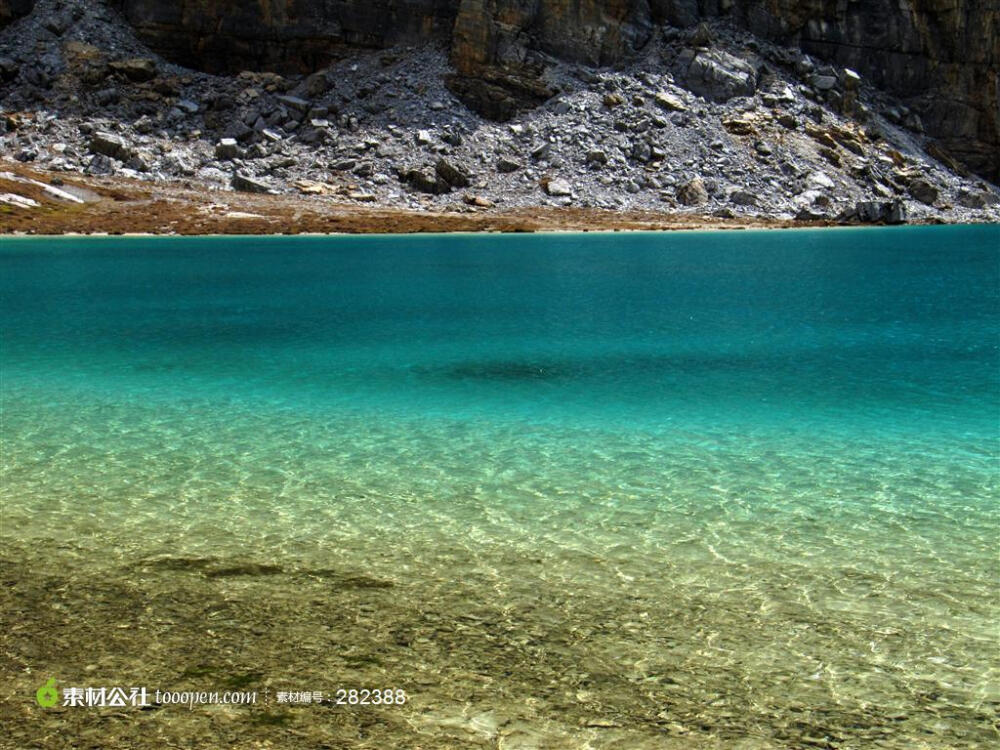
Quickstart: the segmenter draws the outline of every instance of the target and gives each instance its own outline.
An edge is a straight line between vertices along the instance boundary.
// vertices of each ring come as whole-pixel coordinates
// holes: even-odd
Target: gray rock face
[[[859,202],[852,211],[841,217],[843,219],[853,219],[865,223],[883,223],[893,225],[906,223],[908,217],[906,207],[902,201],[896,200],[884,202],[870,201]]]
[[[182,64],[213,72],[237,72],[241,70],[280,70],[312,73],[331,61],[343,47],[384,48],[399,44],[446,39],[452,29],[458,5],[458,0],[411,0],[403,4],[392,0],[343,0],[339,2],[324,0],[297,0],[293,2],[227,2],[208,0],[181,3],[164,0],[110,0],[154,50]]]
[[[839,80],[832,92],[847,97],[846,72],[720,24],[707,24],[703,47],[692,48],[687,70],[697,55],[726,62],[716,51],[760,67],[759,96],[708,102],[683,90],[679,76],[645,61],[672,61],[694,41],[690,33],[674,29],[645,48],[643,62],[598,70],[545,57],[544,85],[558,91],[558,98],[507,123],[491,122],[460,105],[444,80],[452,72],[445,51],[431,45],[415,49],[358,52],[307,78],[264,73],[217,76],[180,69],[156,59],[157,77],[142,83],[117,74],[92,81],[73,68],[62,74],[54,65],[42,70],[52,87],[41,91],[22,75],[22,50],[31,47],[39,60],[60,59],[65,50],[94,61],[114,55],[142,59],[150,55],[97,0],[73,0],[92,19],[106,16],[105,29],[81,22],[57,38],[44,24],[53,8],[65,6],[66,0],[39,0],[34,14],[0,33],[0,56],[15,61],[15,80],[0,84],[0,149],[12,157],[32,158],[34,167],[56,173],[116,171],[130,179],[152,183],[187,177],[212,190],[230,184],[234,170],[258,186],[235,180],[243,188],[302,192],[305,202],[318,195],[342,195],[388,207],[467,211],[470,194],[507,212],[547,203],[615,210],[668,211],[684,203],[701,215],[816,218],[828,221],[863,202],[877,205],[860,211],[867,220],[887,221],[893,214],[877,207],[906,193],[921,178],[938,193],[929,204],[907,194],[914,220],[1000,221],[997,196],[990,185],[957,175],[950,161],[921,149],[921,139],[900,129],[914,112],[862,82],[857,101],[873,114],[862,122],[809,84],[814,75],[828,75]],[[330,84],[317,96],[306,92],[320,78]],[[66,47],[85,30],[90,44]],[[612,93],[614,108],[603,105]]]
[[[722,17],[773,41],[796,44],[811,54],[858,72],[865,80],[905,97],[929,135],[937,138],[944,149],[991,180],[1000,182],[1000,88],[997,84],[1000,48],[996,43],[1000,18],[995,0],[942,0],[843,2],[824,0],[662,0],[615,2],[547,0],[366,0],[237,3],[206,0],[178,3],[165,0],[108,0],[135,28],[142,40],[171,60],[207,71],[280,70],[313,73],[346,48],[378,49],[406,43],[442,42],[450,45],[452,61],[464,77],[459,83],[467,99],[499,120],[540,101],[534,95],[522,97],[502,80],[485,80],[483,71],[522,67],[539,53],[596,65],[617,63],[642,49],[656,34],[656,26],[692,27],[705,19]],[[710,79],[701,85],[712,99],[748,89],[746,77],[717,74],[732,67],[708,56],[699,63],[694,77]],[[0,0],[0,28],[30,11],[35,0]],[[304,89],[311,97],[323,93],[328,82],[316,77]],[[137,67],[132,75],[147,76],[149,72]],[[711,44],[702,34],[692,43]],[[840,84],[851,90],[846,76]]]
[[[699,95],[717,102],[724,102],[736,96],[752,96],[756,90],[757,80],[757,71],[750,63],[726,52],[715,50],[697,50],[687,49],[679,55],[674,65],[679,79],[686,88]]]

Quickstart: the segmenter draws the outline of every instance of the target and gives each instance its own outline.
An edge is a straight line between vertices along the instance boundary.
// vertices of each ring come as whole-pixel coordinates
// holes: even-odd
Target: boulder
[[[511,173],[519,170],[523,167],[521,164],[510,159],[501,157],[497,162],[496,167],[498,172],[503,173]]]
[[[157,76],[157,67],[156,63],[153,59],[136,57],[109,63],[108,67],[113,71],[123,76],[127,79],[134,82],[143,82],[151,80]]]
[[[219,141],[215,148],[215,154],[216,158],[224,160],[229,160],[241,157],[241,151],[235,138],[224,138]]]
[[[531,158],[537,161],[548,157],[551,150],[551,143],[545,142],[534,148],[531,153]]]
[[[471,110],[488,119],[500,122],[508,121],[521,112],[532,109],[546,102],[555,92],[541,81],[537,71],[527,68],[485,66],[470,68],[468,73],[448,75],[445,79],[446,87]]]
[[[468,187],[470,183],[470,175],[464,168],[457,166],[452,162],[446,159],[442,158],[435,164],[435,170],[439,178],[452,187],[457,188],[461,188]]]
[[[304,114],[311,108],[310,102],[299,97],[287,95],[282,95],[277,97],[277,101],[285,105],[289,108],[297,112]]]
[[[481,195],[467,194],[463,196],[463,201],[468,205],[480,208],[489,208],[493,206],[493,202]]]
[[[9,81],[15,79],[19,71],[20,65],[16,61],[8,57],[0,57],[0,81]]]
[[[151,166],[151,158],[147,155],[138,153],[127,161],[124,165],[127,168],[139,172],[146,172],[150,170]]]
[[[918,201],[927,205],[932,205],[938,200],[939,192],[937,188],[927,180],[922,178],[918,178],[910,182],[909,187],[909,194]]]
[[[85,169],[85,174],[92,175],[111,175],[114,171],[114,164],[111,158],[103,154],[95,154],[91,159]]]
[[[778,116],[777,121],[781,126],[789,130],[796,129],[799,123],[795,116],[786,112]]]
[[[438,178],[436,173],[428,169],[410,169],[403,172],[401,176],[401,180],[420,192],[431,194],[442,194],[450,192],[451,186],[446,182]]]
[[[676,193],[678,201],[685,205],[691,206],[700,205],[706,203],[709,197],[704,181],[700,177],[696,177],[682,185],[678,188]]]
[[[820,91],[828,91],[834,89],[837,84],[837,78],[832,75],[820,75],[818,74],[811,77],[810,82],[814,88]]]
[[[955,202],[960,206],[971,209],[981,209],[986,207],[988,203],[988,198],[987,194],[977,191],[973,191],[966,189],[961,189],[956,196]]]
[[[542,184],[545,191],[548,195],[556,197],[572,195],[572,188],[566,179],[556,178],[554,179],[544,180]]]
[[[277,191],[265,183],[237,172],[233,176],[231,180],[231,185],[236,191],[266,194],[277,194]]]
[[[861,84],[861,76],[855,71],[849,68],[845,68],[842,72],[841,78],[845,89],[849,91],[855,91],[859,89]]]
[[[123,161],[127,161],[135,155],[134,149],[127,145],[123,139],[116,135],[103,131],[98,131],[92,135],[89,145],[89,150],[95,154],[99,154]]]
[[[658,106],[667,111],[686,111],[687,107],[681,98],[665,92],[660,92],[655,95],[654,100]]]
[[[882,223],[894,225],[906,223],[907,219],[907,214],[905,202],[898,200],[884,202],[876,201],[865,201],[857,203],[853,210],[841,215],[840,220],[854,220],[864,223]]]
[[[757,71],[755,67],[743,59],[719,50],[698,50],[686,49],[678,56],[675,67],[679,82],[694,93],[716,102],[724,102],[738,96],[751,96],[755,93],[757,85]]]

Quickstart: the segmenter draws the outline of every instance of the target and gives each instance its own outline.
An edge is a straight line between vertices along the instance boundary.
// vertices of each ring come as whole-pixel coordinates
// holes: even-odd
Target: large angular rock
[[[97,131],[92,136],[89,145],[89,150],[95,154],[99,154],[123,161],[129,161],[135,154],[135,150],[128,145],[121,137],[104,131]]]
[[[8,57],[0,57],[0,81],[10,81],[17,77],[20,67],[20,65],[14,60]]]
[[[709,197],[704,181],[700,177],[695,177],[679,187],[676,194],[678,201],[685,205],[692,206],[701,205],[707,202]]]
[[[905,202],[898,200],[884,202],[876,201],[867,201],[859,202],[853,209],[840,217],[841,220],[854,220],[864,223],[883,223],[893,225],[906,223],[908,219]]]
[[[488,119],[500,122],[508,121],[518,114],[541,105],[556,93],[538,78],[539,70],[523,67],[482,67],[469,74],[456,74],[447,76],[445,82],[450,91],[471,110]]]
[[[149,58],[130,58],[124,60],[111,62],[107,65],[111,70],[122,75],[130,81],[139,82],[149,81],[156,77],[157,73],[157,69],[156,62]]]
[[[457,188],[461,188],[468,187],[470,183],[470,176],[467,170],[446,159],[441,158],[435,165],[435,170],[439,178],[452,187]]]
[[[402,172],[400,179],[418,191],[430,194],[442,194],[450,192],[451,186],[446,182],[438,177],[436,173],[429,169],[409,169]]]
[[[241,151],[236,140],[232,138],[224,138],[219,141],[215,148],[215,154],[216,158],[224,160],[229,160],[241,157]]]
[[[497,160],[496,169],[501,173],[511,173],[519,170],[522,168],[522,164],[513,160],[502,157]]]
[[[568,181],[559,177],[555,179],[545,180],[542,184],[545,191],[548,195],[556,197],[572,196],[572,188]]]
[[[233,175],[231,181],[231,185],[236,191],[266,194],[277,194],[277,191],[267,184],[238,172]]]
[[[678,57],[674,65],[679,83],[700,96],[718,102],[724,102],[736,96],[752,96],[757,89],[757,69],[745,60],[719,50],[700,50],[686,49]]]
[[[927,180],[922,178],[919,178],[912,181],[909,186],[909,192],[912,197],[927,205],[932,205],[938,200],[939,192],[937,188]]]

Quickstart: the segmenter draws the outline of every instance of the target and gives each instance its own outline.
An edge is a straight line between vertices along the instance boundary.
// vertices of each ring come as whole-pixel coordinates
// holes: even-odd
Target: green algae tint
[[[996,741],[998,712],[998,352],[1000,228],[985,226],[780,232],[347,238],[5,239],[0,246],[4,590],[3,723],[15,747],[44,745],[50,735],[117,747],[273,744],[277,746],[552,748],[988,747]],[[51,674],[60,686],[260,691],[257,705],[145,709],[38,708],[35,693]],[[406,703],[377,707],[278,703],[278,692],[404,689]]]

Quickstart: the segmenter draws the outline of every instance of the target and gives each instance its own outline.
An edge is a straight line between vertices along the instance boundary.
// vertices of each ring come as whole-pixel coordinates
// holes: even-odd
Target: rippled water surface
[[[0,246],[3,533],[8,619],[5,704],[23,745],[42,736],[32,704],[37,674],[53,672],[72,684],[212,685],[239,673],[260,690],[392,683],[413,694],[405,708],[349,711],[271,705],[220,717],[208,710],[135,712],[99,726],[95,713],[55,709],[44,718],[113,746],[133,746],[152,731],[178,744],[226,737],[234,747],[253,738],[363,747],[988,747],[998,739],[998,439],[1000,435],[1000,228],[993,226],[775,232],[358,238],[3,239]]]

